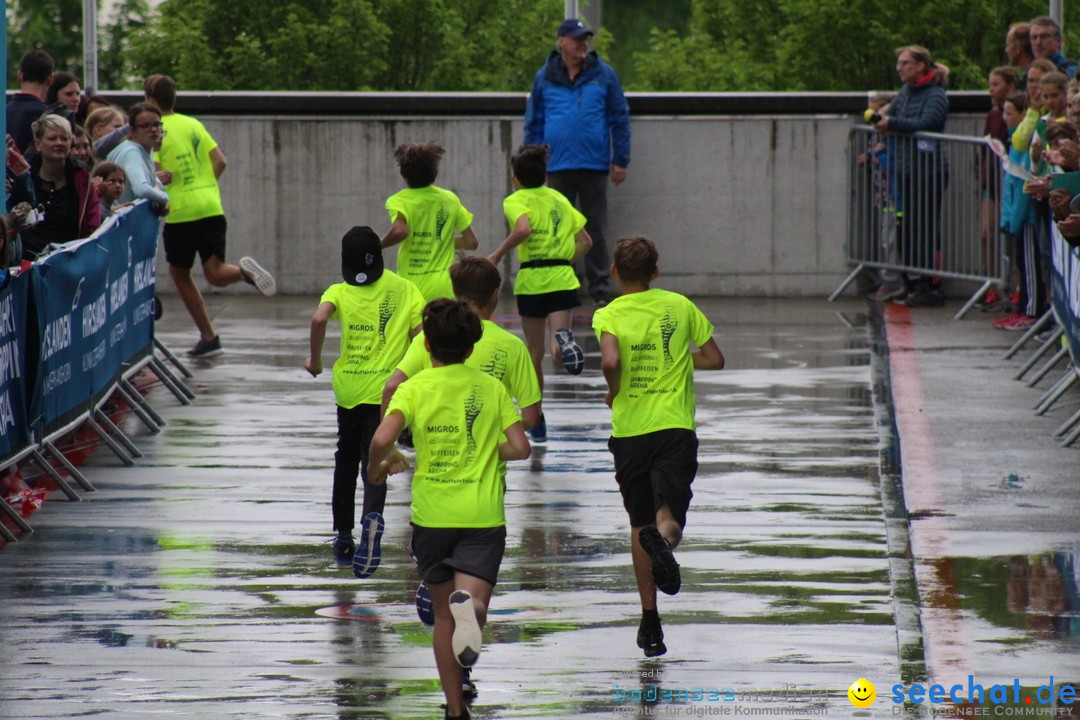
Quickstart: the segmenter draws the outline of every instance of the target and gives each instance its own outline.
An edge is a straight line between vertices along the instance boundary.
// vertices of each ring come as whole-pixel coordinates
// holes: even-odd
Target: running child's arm
[[[611,408],[614,399],[620,389],[621,367],[621,359],[617,337],[607,332],[602,332],[600,338],[600,346],[602,355],[601,368],[608,385],[608,390],[605,397],[605,403]]]
[[[462,231],[460,236],[455,237],[455,249],[474,250],[478,248],[478,241],[471,226]]]
[[[725,365],[725,359],[714,338],[710,338],[707,342],[698,349],[691,352],[694,369],[711,370],[722,370]]]
[[[525,433],[523,424],[519,421],[507,428],[504,432],[506,439],[499,444],[499,456],[501,460],[509,461],[514,460],[523,460],[529,458],[531,451],[531,447]]]
[[[575,249],[574,262],[579,261],[589,251],[592,246],[592,242],[591,238],[586,231],[582,228],[575,237]]]
[[[408,223],[403,215],[399,213],[393,224],[381,240],[381,245],[384,249],[395,245],[399,243],[407,237],[409,233]]]
[[[540,403],[538,402],[521,408],[521,413],[523,425],[525,429],[530,429],[534,427],[539,423],[541,415],[540,407]]]
[[[323,370],[321,355],[328,321],[335,311],[335,304],[328,302],[322,302],[317,309],[312,318],[310,333],[310,356],[305,360],[304,367],[313,377],[317,377]]]
[[[216,179],[220,179],[227,166],[228,162],[226,157],[219,147],[215,147],[210,153],[209,158],[210,156],[211,166]]]
[[[389,403],[397,389],[399,385],[407,380],[409,376],[399,369],[395,369],[383,388],[380,417],[384,417]]]
[[[531,235],[532,231],[527,214],[522,214],[516,221],[514,226],[509,234],[503,242],[494,252],[489,255],[489,259],[496,264],[508,253],[513,249],[519,245]]]
[[[376,430],[371,443],[368,466],[368,481],[375,486],[384,484],[388,475],[396,474],[408,468],[409,464],[408,460],[395,446],[397,439],[405,425],[405,420],[401,412],[396,410],[385,416]]]

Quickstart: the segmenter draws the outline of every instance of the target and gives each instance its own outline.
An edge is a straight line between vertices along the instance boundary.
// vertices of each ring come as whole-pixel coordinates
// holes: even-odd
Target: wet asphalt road
[[[527,461],[510,464],[507,485],[508,543],[482,657],[473,675],[481,691],[473,709],[476,718],[707,716],[740,707],[768,713],[782,706],[786,717],[852,716],[845,689],[863,675],[878,684],[877,717],[889,716],[888,686],[920,677],[923,658],[898,642],[896,604],[903,604],[903,557],[889,558],[864,302],[708,300],[700,303],[715,325],[729,369],[697,377],[701,469],[680,558],[684,590],[660,603],[669,653],[647,661],[634,643],[639,613],[628,553],[628,531],[606,447],[608,425],[597,346],[583,314],[577,325],[589,359],[584,375],[549,377],[544,399],[551,440]],[[35,534],[0,551],[0,718],[147,717],[256,718],[441,718],[429,630],[416,621],[412,598],[418,578],[407,554],[408,487],[403,479],[390,483],[383,564],[374,577],[360,582],[331,562],[329,496],[336,428],[329,374],[313,381],[301,368],[315,298],[260,299],[218,295],[209,299],[227,353],[219,359],[191,363],[198,400],[184,408],[159,386],[150,397],[169,425],[153,436],[131,419],[125,424],[147,456],[128,469],[100,449],[86,467],[98,490],[76,505],[54,497],[32,518]],[[698,688],[734,691],[736,701],[637,702],[633,693],[659,686],[671,693]],[[196,335],[173,296],[158,336],[177,351],[192,345]],[[994,580],[1010,560],[985,557],[982,599],[1004,607],[1007,586]],[[1071,654],[1069,638],[1037,638],[1050,655]],[[1016,625],[1007,608],[987,621]]]

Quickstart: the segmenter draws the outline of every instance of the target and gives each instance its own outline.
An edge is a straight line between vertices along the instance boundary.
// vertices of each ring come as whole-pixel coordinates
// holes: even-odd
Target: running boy
[[[656,588],[669,595],[678,593],[681,583],[680,569],[671,550],[680,542],[692,493],[690,486],[696,474],[698,442],[695,431],[693,369],[723,369],[725,360],[712,335],[713,327],[693,302],[676,293],[649,287],[658,274],[656,246],[644,236],[621,237],[615,246],[612,273],[623,294],[593,314],[593,328],[599,339],[602,357],[602,370],[609,387],[605,400],[612,409],[612,435],[608,443],[614,459],[616,477],[631,526],[632,560],[643,613],[636,640],[647,658],[667,653],[657,606]],[[699,348],[691,352],[690,342]]]
[[[310,353],[304,368],[315,378],[323,371],[322,352],[328,320],[336,314],[341,325],[340,355],[333,365],[333,387],[337,404],[338,436],[332,495],[333,524],[338,533],[331,550],[339,566],[353,565],[354,573],[361,578],[371,575],[378,568],[386,489],[385,484],[372,485],[367,473],[368,450],[380,417],[382,387],[420,328],[423,299],[415,285],[384,268],[380,240],[371,227],[352,227],[342,238],[342,273],[344,282],[330,286],[324,293],[311,321]],[[354,528],[356,483],[358,474],[362,477],[364,490],[361,541],[358,552],[352,534]]]
[[[542,362],[546,344],[550,347],[553,364],[562,364],[570,374],[580,374],[584,368],[584,356],[571,331],[571,310],[580,305],[578,290],[580,284],[572,265],[591,248],[591,239],[585,229],[586,219],[562,194],[546,186],[548,150],[547,145],[529,145],[521,148],[511,159],[515,191],[504,200],[504,212],[510,228],[509,235],[489,257],[497,265],[501,258],[516,247],[520,262],[514,290],[527,346],[533,361],[541,391],[543,387]],[[546,442],[546,422],[541,414],[540,423],[529,432],[535,442]]]
[[[463,701],[461,668],[471,668],[478,658],[487,609],[505,547],[504,480],[498,461],[526,459],[531,451],[520,418],[504,386],[493,377],[463,364],[484,332],[479,317],[463,302],[439,299],[428,304],[424,312],[424,342],[432,356],[432,368],[419,373],[398,387],[372,440],[368,471],[372,483],[381,483],[401,465],[401,455],[393,446],[404,427],[412,427],[416,453],[416,466],[411,485],[412,550],[421,575],[431,590],[435,615],[433,650],[446,702],[445,718],[469,718]]]
[[[394,156],[407,187],[386,200],[392,226],[381,241],[383,249],[401,243],[397,260],[398,273],[416,284],[427,302],[441,297],[452,298],[453,294],[448,269],[454,260],[455,248],[474,250],[479,245],[471,226],[473,216],[454,193],[434,185],[444,149],[439,143],[404,143],[395,149]],[[462,233],[455,238],[455,231]]]

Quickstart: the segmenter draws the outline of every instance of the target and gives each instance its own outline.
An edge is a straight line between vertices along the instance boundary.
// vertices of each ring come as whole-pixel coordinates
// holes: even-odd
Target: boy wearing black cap
[[[303,366],[315,378],[323,371],[322,352],[328,320],[336,314],[341,325],[340,355],[333,365],[333,387],[337,404],[338,434],[332,500],[334,528],[338,533],[333,544],[333,555],[340,566],[351,564],[357,577],[366,578],[376,570],[380,561],[379,543],[384,526],[382,515],[386,494],[385,484],[374,486],[368,482],[367,465],[370,443],[379,421],[383,386],[406,351],[412,337],[420,331],[423,297],[413,283],[384,268],[380,238],[370,227],[354,227],[342,237],[342,273],[344,282],[331,285],[324,293],[311,321],[310,354]],[[364,488],[362,529],[359,550],[353,540],[357,475],[362,477]]]

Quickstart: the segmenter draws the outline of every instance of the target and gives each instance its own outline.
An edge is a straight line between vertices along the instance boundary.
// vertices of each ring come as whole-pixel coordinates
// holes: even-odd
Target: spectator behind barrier
[[[160,144],[163,137],[163,129],[160,110],[147,103],[137,103],[128,110],[129,137],[108,155],[108,160],[116,163],[124,169],[127,181],[121,201],[130,202],[140,198],[148,199],[160,215],[167,215],[169,208],[169,197],[158,180],[151,154]]]
[[[1023,90],[1027,85],[1027,70],[1034,58],[1030,37],[1030,23],[1019,22],[1011,25],[1007,33],[1005,45],[1005,52],[1010,65],[1017,67],[1021,70],[1018,87]]]
[[[95,158],[99,160],[104,160],[112,150],[116,148],[130,134],[130,127],[123,112],[112,106],[94,110],[88,116],[85,123],[85,127],[90,137]]]
[[[123,195],[126,179],[123,169],[115,163],[107,161],[102,161],[93,167],[92,176],[92,181],[99,195],[101,207],[101,215],[103,220],[109,217],[117,210],[127,205],[118,203],[119,198]]]
[[[90,182],[89,173],[70,158],[72,135],[68,121],[58,115],[47,115],[33,123],[34,141],[38,154],[29,162],[37,203],[45,219],[21,233],[24,246],[23,255],[25,259],[35,260],[50,243],[62,243],[89,236],[100,224],[100,211],[99,200]]]
[[[987,150],[980,157],[981,170],[980,177],[982,211],[980,219],[983,264],[990,272],[997,274],[999,259],[996,254],[997,227],[1000,214],[998,209],[1000,190],[999,181],[994,177],[998,167]],[[988,76],[988,90],[992,106],[985,118],[983,134],[998,140],[1004,145],[1009,142],[1010,134],[1003,116],[1003,105],[1007,96],[1016,90],[1019,80],[1014,69],[1008,66],[1000,66],[993,69]],[[986,306],[999,302],[1001,298],[995,288],[990,288],[982,300],[982,305]]]
[[[33,146],[33,136],[31,124],[40,117],[47,108],[46,100],[48,89],[53,79],[54,61],[44,50],[32,50],[25,53],[19,61],[18,78],[20,89],[6,105],[6,128],[15,140],[17,149],[24,154]]]
[[[47,113],[63,116],[71,122],[73,129],[77,124],[77,114],[81,99],[81,88],[77,78],[69,73],[55,73],[46,95]]]
[[[84,125],[87,119],[91,113],[98,109],[112,107],[108,99],[100,95],[83,95],[80,101],[76,115],[76,119],[79,125]]]
[[[1036,58],[1045,58],[1051,61],[1057,69],[1071,77],[1076,77],[1077,71],[1077,65],[1076,61],[1066,58],[1061,51],[1062,41],[1060,26],[1054,19],[1048,16],[1040,16],[1031,20],[1030,37],[1033,53]]]
[[[94,162],[89,136],[82,127],[77,126],[74,128],[71,152],[71,158],[81,167],[88,170],[93,170]]]

